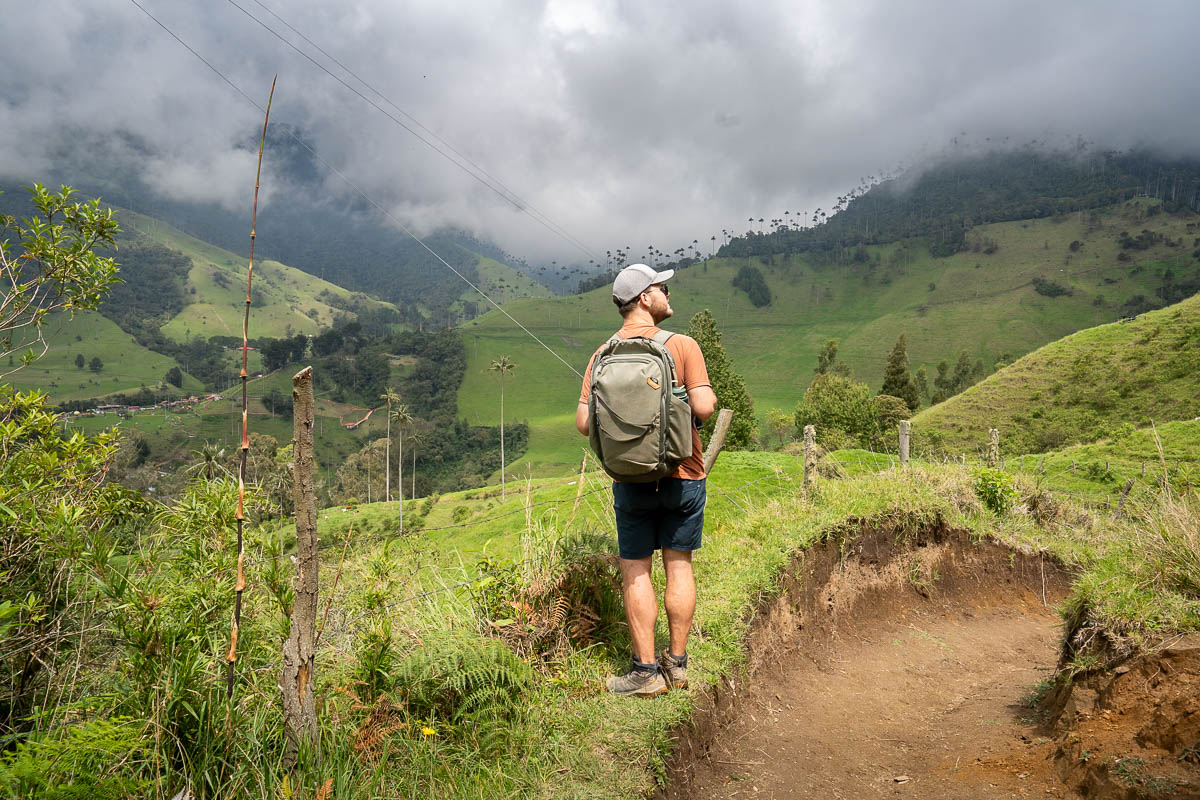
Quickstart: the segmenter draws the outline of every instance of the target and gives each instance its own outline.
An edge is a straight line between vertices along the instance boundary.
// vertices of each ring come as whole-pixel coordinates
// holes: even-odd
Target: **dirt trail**
[[[951,609],[934,602],[898,611],[895,618],[865,625],[841,637],[838,646],[813,655],[794,650],[780,674],[756,686],[756,700],[744,707],[697,770],[690,793],[695,798],[871,798],[875,797],[952,798],[1068,797],[1049,760],[1054,746],[1038,732],[1025,699],[1033,685],[1051,676],[1058,655],[1059,619],[1029,593],[985,607]]]
[[[1054,772],[1054,743],[1036,727],[1035,712],[1025,701],[1035,685],[1053,675],[1061,637],[1059,619],[1050,606],[1066,593],[1067,577],[1052,564],[993,544],[973,543],[961,533],[939,528],[905,536],[891,531],[865,531],[848,547],[831,541],[808,552],[784,577],[782,594],[760,608],[750,638],[750,680],[733,679],[699,700],[694,724],[681,734],[665,798],[842,798],[909,797],[936,800],[951,798],[1074,797]]]

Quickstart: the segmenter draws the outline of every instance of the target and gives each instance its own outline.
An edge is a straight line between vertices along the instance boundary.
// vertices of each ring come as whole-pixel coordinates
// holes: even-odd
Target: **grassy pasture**
[[[50,396],[53,401],[80,399],[115,393],[137,392],[142,386],[154,388],[164,381],[165,373],[177,363],[172,359],[144,348],[114,323],[96,312],[79,312],[72,318],[64,312],[52,315],[45,326],[44,335],[50,346],[46,354],[32,364],[9,375],[5,380],[21,390],[37,389]],[[202,392],[202,385],[195,379],[185,374],[182,389],[167,384],[163,391],[171,397]],[[80,370],[75,363],[77,355],[83,355],[86,363],[98,356],[104,365],[100,373],[93,373],[86,365]]]
[[[771,407],[792,411],[810,380],[820,346],[830,338],[840,339],[839,355],[860,379],[879,387],[888,353],[901,332],[906,334],[911,369],[924,364],[932,380],[939,360],[954,362],[961,348],[990,365],[1006,353],[1015,358],[1071,333],[1117,318],[1123,303],[1136,295],[1153,296],[1167,267],[1183,277],[1197,270],[1189,249],[1160,244],[1120,262],[1119,232],[1149,229],[1176,241],[1194,234],[1193,218],[1147,213],[1148,203],[1138,201],[1090,214],[980,226],[969,241],[993,240],[999,248],[993,255],[968,251],[934,260],[919,242],[867,248],[880,264],[815,265],[800,257],[756,259],[773,293],[772,305],[756,310],[731,281],[745,261],[717,258],[682,272],[671,282],[674,317],[664,327],[682,331],[693,314],[707,307],[714,313],[733,364],[746,380],[760,417]],[[473,422],[495,422],[499,412],[497,379],[486,369],[491,360],[506,354],[519,364],[506,395],[506,416],[531,424],[531,447],[526,459],[539,474],[560,471],[576,459],[581,440],[570,426],[580,378],[495,310],[460,327],[469,356],[468,370],[458,397],[462,413]],[[576,297],[516,300],[504,308],[580,372],[596,347],[620,325],[606,287]],[[1034,291],[1035,277],[1056,282],[1073,293],[1049,298]]]
[[[989,427],[1001,430],[1001,449],[1006,454],[1052,451],[1066,444],[1094,441],[1112,434],[1123,426],[1144,427],[1155,421],[1189,419],[1200,414],[1197,399],[1200,377],[1200,295],[1169,307],[1144,314],[1132,321],[1112,323],[1084,330],[1046,345],[942,404],[923,411],[913,418],[917,447],[972,453],[986,442]]]

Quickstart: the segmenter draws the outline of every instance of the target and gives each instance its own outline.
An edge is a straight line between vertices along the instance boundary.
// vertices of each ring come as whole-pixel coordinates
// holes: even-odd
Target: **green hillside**
[[[1084,330],[1054,342],[1021,359],[963,393],[917,415],[913,421],[919,446],[953,452],[974,451],[986,441],[988,428],[999,428],[1003,453],[1043,452],[1071,443],[1095,441],[1126,429],[1122,426],[1143,427],[1152,422],[1189,419],[1200,413],[1200,296],[1195,296],[1175,305],[1125,321]]]
[[[177,365],[174,360],[142,346],[110,320],[96,312],[80,312],[71,319],[66,313],[54,314],[45,325],[44,335],[50,345],[46,354],[32,364],[9,375],[5,381],[22,390],[36,389],[48,395],[56,402],[102,396],[107,394],[136,392],[142,387],[158,387],[169,369]],[[182,390],[170,385],[169,390],[172,396],[203,391],[200,382],[185,373]],[[97,373],[86,366],[96,356],[104,365]],[[85,367],[76,366],[76,357],[84,356]]]
[[[189,258],[192,265],[188,273],[184,308],[162,326],[163,333],[177,342],[197,336],[240,336],[245,306],[246,258],[199,240],[160,221],[129,211],[120,211],[119,218],[124,229],[137,232]],[[336,314],[349,312],[356,303],[368,308],[392,306],[358,293],[354,293],[295,268],[270,260],[256,262],[254,277],[254,301],[251,312],[251,336],[283,337],[301,333],[316,333],[332,324]]]
[[[519,298],[547,298],[552,296],[552,292],[546,287],[506,264],[485,256],[480,256],[478,266],[479,280],[475,283],[479,288],[498,304],[503,304]],[[464,284],[465,288],[460,299],[451,306],[451,312],[473,317],[492,306],[476,292]]]
[[[1138,200],[1112,207],[1045,219],[998,223],[972,229],[966,250],[945,258],[933,258],[923,243],[913,241],[865,247],[860,259],[833,265],[799,255],[710,260],[680,272],[672,282],[673,330],[683,330],[692,315],[707,307],[714,313],[733,363],[746,379],[760,418],[771,406],[791,411],[812,377],[819,349],[829,338],[840,339],[839,356],[859,379],[879,388],[888,353],[901,332],[907,336],[911,369],[924,365],[932,378],[940,359],[953,363],[961,349],[989,367],[1006,356],[1010,360],[1078,330],[1120,318],[1200,279],[1192,249],[1197,217],[1189,212],[1164,214],[1155,201]],[[530,461],[558,469],[577,460],[582,441],[571,424],[580,378],[502,315],[494,311],[461,327],[470,360],[459,398],[460,410],[473,422],[495,422],[499,412],[499,381],[486,368],[499,355],[508,355],[519,364],[506,396],[506,417],[531,424]],[[580,372],[591,353],[620,323],[606,287],[576,297],[515,301],[505,309]],[[773,297],[771,305],[755,309],[745,292],[731,286],[735,274],[748,262],[760,266]],[[1137,236],[1145,229],[1145,250],[1122,247],[1122,233]]]

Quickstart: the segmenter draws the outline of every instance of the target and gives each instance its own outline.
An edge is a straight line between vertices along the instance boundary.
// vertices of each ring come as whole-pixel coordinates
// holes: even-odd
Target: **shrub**
[[[975,493],[980,500],[990,511],[999,516],[1006,515],[1019,498],[1013,477],[1007,473],[1000,470],[984,468],[979,468],[973,471]]]

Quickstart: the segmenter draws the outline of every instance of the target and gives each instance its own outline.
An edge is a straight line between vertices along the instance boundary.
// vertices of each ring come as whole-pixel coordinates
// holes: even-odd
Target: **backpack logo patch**
[[[660,384],[651,377],[647,377],[646,382],[650,387],[656,391],[660,390]]]

